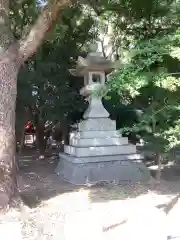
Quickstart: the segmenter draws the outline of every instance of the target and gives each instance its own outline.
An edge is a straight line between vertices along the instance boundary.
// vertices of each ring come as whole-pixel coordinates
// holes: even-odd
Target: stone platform
[[[128,143],[128,138],[122,137],[120,133],[115,130],[116,126],[115,122],[107,118],[103,119],[91,119],[85,120],[78,124],[78,129],[70,134],[69,145],[64,146],[64,153],[59,153],[60,160],[55,172],[69,182],[76,185],[93,184],[103,181],[109,182],[122,183],[127,182],[148,181],[150,175],[148,170],[142,162],[143,156],[136,153],[136,146]]]
[[[137,154],[127,155],[104,156],[88,157],[76,157],[63,153],[59,153],[60,160],[58,165],[56,169],[56,173],[64,179],[71,183],[76,185],[93,184],[104,181],[107,182],[123,183],[130,182],[134,183],[138,181],[149,181],[149,171],[141,161],[136,159],[143,157]]]

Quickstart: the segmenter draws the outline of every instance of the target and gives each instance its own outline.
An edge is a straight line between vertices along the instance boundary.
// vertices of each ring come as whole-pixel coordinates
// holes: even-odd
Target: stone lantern
[[[77,124],[77,130],[70,133],[69,145],[64,146],[64,153],[59,153],[60,160],[55,172],[68,181],[74,184],[80,184],[92,183],[92,184],[103,181],[113,182],[117,183],[127,181],[136,182],[134,181],[148,180],[149,176],[149,172],[142,162],[142,156],[136,153],[136,146],[132,145],[128,143],[128,138],[122,137],[118,130],[116,132],[116,122],[109,118],[109,114],[102,104],[102,97],[105,90],[105,77],[114,70],[114,64],[110,61],[104,58],[101,53],[97,52],[97,45],[93,44],[91,47],[92,52],[85,58],[79,57],[75,69],[70,69],[70,73],[75,76],[84,76],[84,86],[79,93],[88,99],[89,105],[83,116],[84,120]]]
[[[103,106],[101,101],[103,94],[101,93],[105,91],[105,81],[106,75],[112,72],[114,68],[112,62],[103,58],[101,55],[101,53],[97,52],[97,48],[96,44],[92,44],[91,47],[92,52],[88,54],[87,58],[85,59],[81,57],[78,58],[77,65],[76,69],[70,69],[70,73],[75,76],[83,76],[84,78],[84,87],[81,89],[80,94],[85,97],[89,102],[89,106],[85,113],[84,114],[84,119],[93,118],[105,118],[109,117],[109,114]]]

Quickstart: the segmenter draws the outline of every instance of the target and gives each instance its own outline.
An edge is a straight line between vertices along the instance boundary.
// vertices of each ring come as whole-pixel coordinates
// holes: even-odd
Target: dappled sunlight
[[[41,233],[54,236],[57,235],[61,239],[66,239],[70,240],[79,239],[88,239],[117,240],[121,239],[126,240],[131,240],[133,236],[135,239],[139,237],[142,239],[157,239],[156,237],[167,234],[164,230],[167,223],[164,212],[155,207],[158,204],[166,204],[173,197],[170,195],[160,195],[150,190],[146,193],[133,198],[129,198],[116,200],[112,200],[101,202],[92,202],[90,198],[90,189],[80,188],[79,190],[75,190],[71,192],[62,193],[43,201],[35,208],[29,211],[26,215],[28,223],[33,224],[38,238],[38,229],[41,229]],[[179,210],[176,215],[178,218]]]
[[[57,209],[57,207],[62,209],[63,212],[67,212],[78,211],[88,208],[90,203],[89,196],[89,190],[81,189],[79,191],[75,191],[73,192],[60,194],[46,201],[44,201],[45,205]]]
[[[148,239],[149,235],[152,239],[158,239],[154,236],[155,231],[149,233],[149,229],[154,229],[158,231],[157,226],[161,221],[163,229],[166,223],[164,209],[172,198],[180,191],[180,181],[168,182],[163,180],[158,184],[154,181],[147,183],[141,183],[139,182],[135,184],[127,183],[123,185],[117,185],[103,182],[92,186],[75,186],[64,181],[54,173],[54,164],[50,168],[49,160],[41,163],[35,161],[33,164],[29,163],[27,168],[20,171],[18,181],[22,198],[28,210],[26,214],[23,213],[21,218],[25,220],[28,234],[32,227],[37,239],[43,234],[45,236],[56,236],[60,239],[74,240],[77,236],[78,239],[118,240],[121,239],[125,240],[137,238],[141,235],[141,239]],[[178,215],[175,215],[170,218],[178,220]],[[144,235],[143,231],[149,234]],[[143,230],[140,234],[141,228]]]
[[[69,215],[66,215],[65,224],[65,231],[64,233],[69,240],[74,239],[79,236],[79,239],[84,239],[82,238],[90,239],[94,238],[98,236],[98,239],[113,239],[113,240],[122,238],[129,240],[134,236],[138,237],[139,236],[143,237],[144,234],[144,239],[152,239],[152,237],[157,240],[156,236],[166,235],[164,228],[166,220],[165,217],[165,213],[155,207],[158,203],[162,203],[166,204],[173,197],[169,195],[158,195],[157,193],[149,191],[145,194],[134,198],[128,198],[125,200],[120,199],[118,200],[111,200],[104,202],[93,202],[86,206],[87,200],[87,191],[83,191],[78,195],[81,204],[84,200],[86,208],[80,210],[82,211],[73,211],[69,212]],[[146,236],[147,231],[153,227],[153,232]],[[141,229],[142,227],[142,231],[140,234]],[[73,197],[69,195],[70,198]]]
[[[179,236],[180,236],[179,224],[180,212],[180,200],[178,200],[178,201],[175,206],[174,206],[167,219],[167,225],[169,229],[169,235],[176,236],[174,235]]]
[[[98,187],[94,187],[91,189],[89,197],[90,197],[92,202],[101,202],[113,200],[117,200],[130,198],[135,197],[139,195],[146,194],[148,190],[144,185],[140,184],[128,184],[128,183],[124,185],[113,185]]]

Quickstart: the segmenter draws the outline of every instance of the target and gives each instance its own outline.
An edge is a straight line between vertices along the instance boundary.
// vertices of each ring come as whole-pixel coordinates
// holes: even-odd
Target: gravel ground
[[[109,240],[124,239],[122,240],[135,239],[167,239],[167,235],[173,235],[177,237],[179,233],[178,227],[180,212],[180,206],[179,201],[175,206],[167,218],[164,213],[161,207],[165,205],[180,192],[180,180],[172,181],[168,181],[162,180],[159,185],[153,181],[147,184],[123,185],[119,186],[111,185],[101,185],[89,188],[77,188],[63,181],[53,173],[55,162],[49,162],[45,163],[37,162],[39,163],[23,165],[19,173],[19,186],[24,205],[20,210],[16,209],[11,209],[6,213],[1,213],[0,218],[0,229],[1,237],[4,236],[9,240],[14,239],[40,240],[59,239],[64,240],[85,239],[105,239]]]

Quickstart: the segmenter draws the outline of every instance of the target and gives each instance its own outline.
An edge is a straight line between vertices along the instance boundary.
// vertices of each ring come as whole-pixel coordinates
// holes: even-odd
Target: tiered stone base
[[[122,182],[127,182],[146,181],[149,179],[150,175],[148,170],[142,162],[142,156],[136,153],[136,147],[128,143],[128,139],[121,136],[116,130],[116,123],[108,118],[93,118],[82,121],[78,125],[78,130],[71,133],[70,136],[69,146],[65,146],[64,153],[60,153],[60,160],[56,169],[56,173],[67,180],[67,181],[77,185],[81,185],[89,183],[92,184],[103,181],[119,183]]]
[[[61,153],[60,156],[60,160],[58,165],[56,169],[56,173],[63,178],[69,182],[76,185],[93,184],[104,181],[109,182],[113,182],[118,184],[120,183],[131,182],[133,183],[139,181],[148,181],[150,176],[149,172],[145,165],[140,161],[136,159],[141,156],[137,154],[133,155],[122,155],[110,156],[92,157],[86,158],[88,157],[77,158],[67,154]]]

